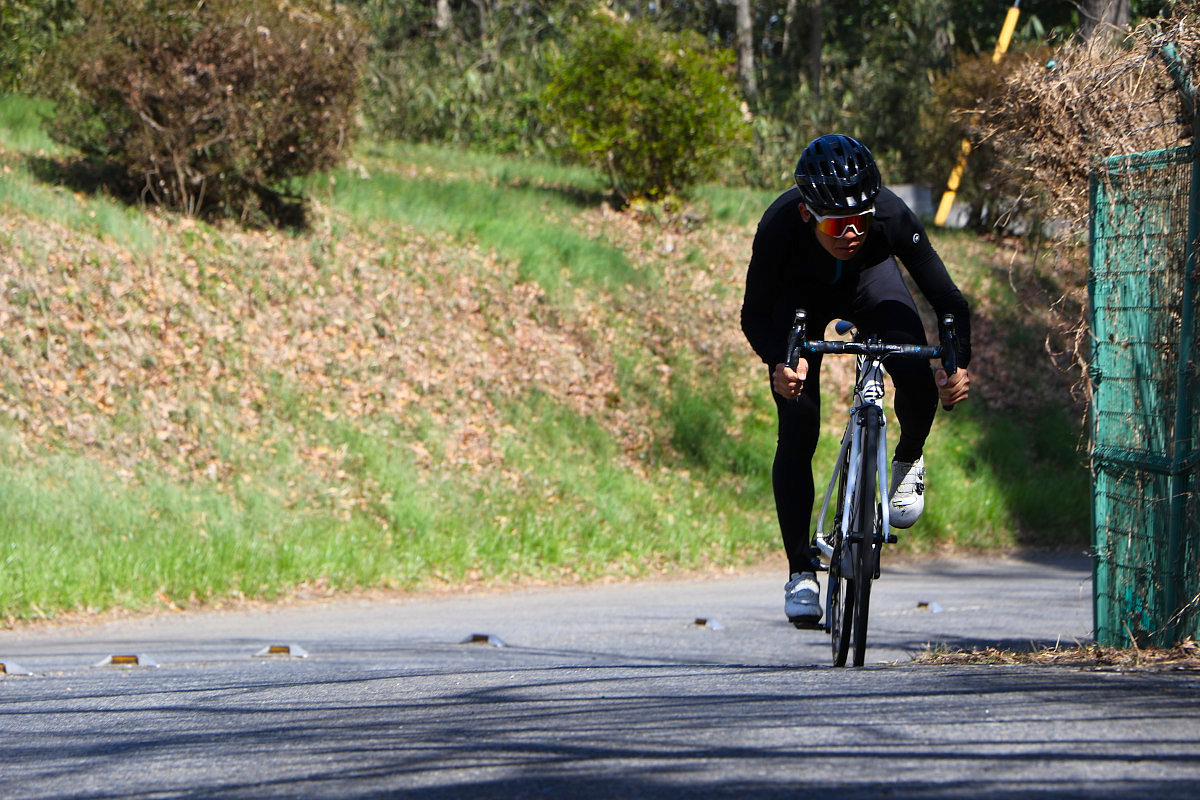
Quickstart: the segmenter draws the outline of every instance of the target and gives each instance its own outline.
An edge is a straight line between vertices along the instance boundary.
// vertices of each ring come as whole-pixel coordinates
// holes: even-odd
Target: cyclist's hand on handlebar
[[[935,381],[938,390],[939,398],[943,406],[951,407],[968,398],[970,379],[967,369],[959,369],[952,375],[947,375],[944,369],[938,368],[935,372]]]
[[[803,388],[807,374],[808,366],[807,362],[801,359],[795,371],[783,363],[777,364],[772,374],[772,385],[775,392],[786,399],[792,399],[798,396]]]

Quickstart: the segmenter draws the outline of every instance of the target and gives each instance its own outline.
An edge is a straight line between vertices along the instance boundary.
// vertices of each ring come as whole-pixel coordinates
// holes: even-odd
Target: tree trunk
[[[750,9],[750,0],[735,0],[736,14],[736,44],[739,79],[744,96],[750,105],[754,106],[757,100],[757,84],[755,74],[755,63],[754,54],[752,17]]]
[[[450,29],[452,21],[450,5],[449,0],[436,0],[435,24],[436,28],[439,32],[444,32]]]
[[[821,90],[823,31],[823,0],[813,0],[811,17],[809,21],[809,54],[808,77],[814,99],[819,99]]]
[[[1130,0],[1081,0],[1078,4],[1081,19],[1079,33],[1082,38],[1086,40],[1114,29],[1127,30],[1130,22]]]
[[[791,36],[796,17],[796,12],[797,0],[787,0],[784,21],[784,28],[782,42],[782,53],[784,64],[791,64],[793,60],[792,55],[792,50],[794,46]]]

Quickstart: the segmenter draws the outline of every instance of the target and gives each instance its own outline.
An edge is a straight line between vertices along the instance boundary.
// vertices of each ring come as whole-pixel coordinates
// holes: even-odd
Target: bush
[[[0,5],[0,91],[22,91],[24,76],[41,53],[49,48],[66,25],[70,25],[75,18],[74,0],[4,0]]]
[[[250,218],[276,209],[285,181],[336,165],[351,140],[360,73],[365,54],[362,34],[350,17],[302,1],[246,0],[236,3],[196,3],[189,0],[83,0],[79,6],[86,25],[62,39],[44,85],[59,105],[51,133],[58,140],[120,169],[126,189],[185,213]]]
[[[960,55],[955,69],[942,75],[934,82],[932,99],[920,109],[922,141],[918,151],[927,167],[916,178],[932,185],[937,196],[946,188],[947,180],[958,161],[963,139],[971,140],[972,147],[957,193],[957,201],[970,207],[968,226],[978,231],[987,231],[1003,223],[1028,228],[1031,220],[1021,218],[1030,214],[1028,193],[1021,173],[1006,167],[995,151],[993,143],[978,134],[978,128],[985,115],[983,110],[1004,93],[1008,75],[1030,61],[1044,64],[1050,53],[1044,48],[1029,48],[1012,52],[999,64],[994,63],[990,54]]]
[[[433,3],[426,0],[368,0],[360,12],[372,33],[367,88],[370,97],[364,108],[366,121],[382,136],[399,140],[434,141],[504,153],[546,155],[545,137],[539,113],[539,98],[547,83],[547,57],[574,26],[585,0],[492,4],[486,14],[476,14],[460,7],[445,30],[436,28]]]
[[[614,189],[624,200],[670,196],[715,176],[730,152],[749,145],[749,129],[736,86],[731,51],[711,49],[703,39],[692,33],[675,34],[662,32],[649,23],[593,18],[572,37],[563,55],[551,62],[551,81],[544,95],[548,125],[565,139],[564,148],[568,154],[609,174]]]

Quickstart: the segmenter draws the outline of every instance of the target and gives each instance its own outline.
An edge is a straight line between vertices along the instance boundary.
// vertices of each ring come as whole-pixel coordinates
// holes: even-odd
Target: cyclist
[[[773,492],[790,576],[785,586],[785,614],[796,627],[816,626],[822,614],[809,534],[814,495],[812,463],[819,432],[819,355],[806,355],[794,372],[785,365],[787,336],[797,307],[807,310],[809,335],[820,339],[831,320],[844,319],[888,342],[927,345],[923,324],[897,265],[897,256],[938,315],[954,314],[959,372],[949,377],[939,368],[934,374],[924,362],[894,358],[885,363],[895,388],[894,409],[900,428],[889,489],[891,525],[908,529],[923,512],[925,468],[922,452],[940,399],[948,407],[967,398],[969,386],[970,332],[968,305],[929,241],[920,220],[896,194],[881,185],[880,171],[867,147],[848,136],[832,134],[813,139],[804,150],[795,169],[795,184],[772,203],[759,223],[748,268],[740,323],[749,343],[768,368],[778,416],[778,441],[772,469]]]

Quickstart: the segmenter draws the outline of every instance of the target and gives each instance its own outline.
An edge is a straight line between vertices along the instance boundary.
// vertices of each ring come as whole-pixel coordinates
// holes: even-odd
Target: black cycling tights
[[[815,566],[810,550],[814,489],[812,461],[816,448],[820,423],[819,379],[821,355],[808,355],[809,370],[801,395],[794,401],[789,401],[772,392],[778,411],[778,439],[772,474],[775,502],[790,573],[809,571]],[[921,454],[936,412],[937,392],[929,363],[919,359],[892,358],[884,362],[895,389],[894,411],[901,433],[894,456],[897,461],[914,462]],[[890,295],[889,299],[866,298],[874,301],[857,308],[846,309],[842,317],[823,309],[807,309],[810,335],[819,337],[833,318],[851,319],[861,330],[877,334],[884,342],[926,344],[924,329],[911,297],[900,282],[903,296],[899,296],[892,281],[885,280]],[[848,400],[850,387],[836,387]]]

